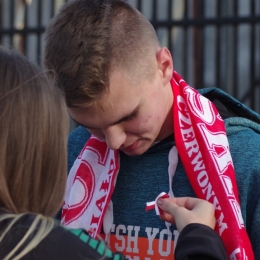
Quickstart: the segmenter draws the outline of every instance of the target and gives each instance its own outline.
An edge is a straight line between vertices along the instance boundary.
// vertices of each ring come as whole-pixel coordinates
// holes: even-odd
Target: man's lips
[[[138,140],[136,141],[132,144],[131,145],[121,149],[120,150],[127,153],[127,152],[131,152],[135,150],[135,148],[136,150],[139,144],[139,140]]]

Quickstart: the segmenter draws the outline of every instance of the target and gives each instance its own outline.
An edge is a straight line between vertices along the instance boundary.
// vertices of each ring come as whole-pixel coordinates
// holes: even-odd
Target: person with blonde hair
[[[1,145],[0,152],[0,259],[35,259],[39,260],[44,259],[89,259],[93,260],[102,259],[124,259],[123,255],[114,253],[108,249],[103,241],[91,238],[87,232],[81,229],[68,229],[61,226],[53,219],[62,205],[67,176],[66,171],[67,160],[66,143],[68,128],[68,117],[64,97],[60,90],[54,86],[53,82],[47,78],[46,74],[22,56],[16,52],[11,52],[0,48],[0,141]],[[187,249],[185,238],[194,240],[193,247],[190,246],[188,253],[198,256],[205,255],[209,260],[213,254],[215,259],[225,259],[226,254],[220,237],[213,231],[216,221],[214,215],[214,206],[208,202],[190,198],[182,198],[178,199],[169,199],[158,201],[158,204],[165,212],[162,218],[172,222],[174,217],[181,233],[180,242],[176,250],[176,259],[182,259],[183,255]],[[199,247],[194,237],[207,240],[208,252]],[[196,243],[195,251],[191,250]],[[182,219],[177,211],[181,211]]]
[[[105,248],[104,243],[93,244],[93,240],[82,230],[69,231],[58,225],[53,219],[62,205],[66,184],[67,146],[66,142],[68,131],[68,115],[63,95],[46,76],[46,74],[18,53],[5,50],[1,47],[0,52],[0,141],[1,145],[0,154],[0,259],[99,259],[104,252],[112,255],[111,251]],[[96,252],[95,248],[101,251]]]

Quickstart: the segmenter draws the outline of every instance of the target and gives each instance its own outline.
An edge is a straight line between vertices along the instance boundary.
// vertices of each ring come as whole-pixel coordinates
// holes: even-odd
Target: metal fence
[[[260,113],[260,0],[127,0],[130,4],[137,8],[149,19],[155,28],[162,45],[167,46],[170,50],[173,56],[175,68],[186,80],[190,85],[196,88],[213,87],[218,87],[229,93],[256,111]],[[63,3],[68,1],[62,0],[0,0],[0,44],[9,47],[18,49],[22,52],[31,60],[41,65],[42,59],[44,30],[51,18]]]

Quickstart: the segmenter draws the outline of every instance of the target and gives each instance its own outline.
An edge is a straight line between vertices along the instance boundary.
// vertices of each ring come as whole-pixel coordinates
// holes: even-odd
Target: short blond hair
[[[51,22],[46,31],[44,62],[46,68],[56,71],[58,84],[64,90],[68,107],[87,107],[91,106],[99,100],[105,92],[109,92],[109,79],[111,72],[117,69],[122,69],[128,73],[130,78],[138,79],[145,77],[153,77],[151,73],[153,64],[151,60],[156,57],[156,53],[159,43],[155,30],[148,20],[137,10],[124,1],[120,0],[73,0],[65,4]]]

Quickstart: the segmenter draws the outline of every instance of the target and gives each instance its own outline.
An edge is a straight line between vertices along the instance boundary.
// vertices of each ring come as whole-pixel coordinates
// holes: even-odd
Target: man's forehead
[[[130,115],[138,110],[142,102],[142,87],[132,85],[131,81],[129,81],[123,72],[120,70],[111,74],[109,91],[103,93],[99,100],[93,106],[85,108],[71,108],[69,109],[73,119],[77,122],[82,125],[86,125],[94,128],[94,125],[112,125],[123,120],[126,117]]]

